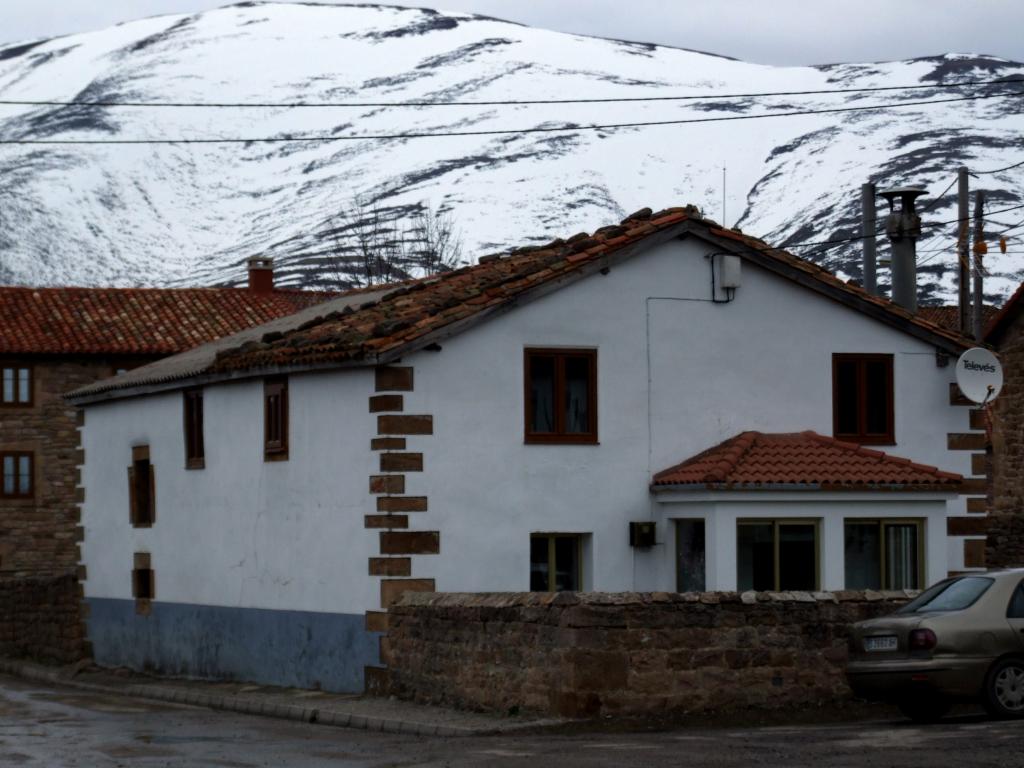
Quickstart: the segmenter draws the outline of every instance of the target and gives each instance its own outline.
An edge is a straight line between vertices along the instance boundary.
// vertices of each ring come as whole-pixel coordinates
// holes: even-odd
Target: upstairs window
[[[283,460],[288,458],[288,400],[287,377],[277,377],[264,380],[264,448],[265,460]]]
[[[32,389],[33,379],[31,367],[6,364],[2,366],[2,381],[0,381],[0,403],[4,406],[31,406],[33,402]]]
[[[132,525],[136,527],[151,527],[155,520],[155,476],[154,469],[150,461],[149,446],[137,446],[132,448],[132,465],[128,468],[130,519]]]
[[[205,456],[203,426],[203,389],[191,389],[184,392],[183,398],[184,432],[186,463],[186,469],[202,469],[205,465]]]
[[[834,426],[833,433],[836,438],[862,444],[894,444],[894,439],[893,355],[870,355],[834,354],[833,359],[833,406]]]
[[[26,499],[34,497],[34,482],[33,478],[34,466],[34,455],[30,452],[2,452],[0,456],[0,461],[3,473],[2,484],[0,488],[0,497],[13,499],[18,498]]]
[[[525,442],[530,443],[597,443],[596,350],[525,349]]]

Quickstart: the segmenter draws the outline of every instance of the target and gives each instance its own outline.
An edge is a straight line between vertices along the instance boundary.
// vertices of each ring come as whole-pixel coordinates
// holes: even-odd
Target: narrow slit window
[[[150,461],[149,446],[137,446],[132,449],[132,464],[128,469],[130,518],[131,524],[136,527],[151,527],[155,521],[155,475],[154,468]]]
[[[279,378],[266,379],[264,385],[264,429],[265,437],[264,448],[265,460],[277,460],[286,459],[288,455],[288,397],[287,378]]]
[[[701,519],[681,519],[675,521],[676,529],[677,575],[677,592],[705,592],[706,582],[705,522]]]
[[[0,495],[4,498],[32,498],[34,494],[34,455],[30,452],[6,452],[0,454],[3,476],[0,488]]]
[[[184,433],[186,456],[186,469],[199,469],[205,467],[205,455],[203,421],[203,389],[194,389],[185,391],[183,398],[184,424]]]

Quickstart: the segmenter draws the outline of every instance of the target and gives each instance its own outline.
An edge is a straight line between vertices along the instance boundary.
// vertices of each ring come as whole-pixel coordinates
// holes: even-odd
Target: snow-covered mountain
[[[246,256],[270,254],[285,284],[322,285],[325,264],[346,242],[338,229],[355,196],[390,215],[406,215],[422,203],[450,210],[470,257],[595,228],[644,206],[699,204],[706,214],[778,244],[825,240],[859,233],[859,187],[869,178],[886,187],[920,183],[936,195],[948,186],[961,163],[980,171],[1024,161],[1022,86],[1016,86],[708,100],[505,106],[258,108],[0,106],[0,140],[31,139],[287,138],[576,126],[560,132],[377,140],[169,145],[0,145],[0,281],[35,284],[174,285],[232,283],[242,280]],[[0,47],[0,99],[163,102],[305,102],[484,101],[734,94],[966,82],[1024,75],[1024,64],[986,56],[957,54],[897,62],[806,67],[762,66],[688,50],[556,33],[475,15],[393,7],[246,3],[198,14],[149,18],[90,33]],[[988,91],[1008,96],[889,110],[590,131],[585,126],[747,115],[949,98]],[[954,296],[953,227],[932,225],[919,246],[922,276],[932,300]],[[990,248],[988,293],[1002,297],[1024,277],[1021,227],[1005,256]],[[990,210],[1024,203],[1024,166],[972,180],[989,191]],[[848,277],[859,277],[859,244],[815,252],[814,259]],[[956,217],[955,188],[924,215],[933,224]],[[1024,219],[1024,209],[991,217],[990,232]],[[723,203],[723,166],[727,167],[727,194]]]

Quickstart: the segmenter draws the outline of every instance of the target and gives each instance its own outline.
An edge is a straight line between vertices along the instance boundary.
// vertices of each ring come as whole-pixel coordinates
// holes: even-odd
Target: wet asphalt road
[[[923,727],[895,720],[851,724],[758,728],[689,728],[657,733],[570,734],[540,733],[485,737],[443,738],[413,737],[305,724],[79,692],[0,676],[0,766],[62,767],[69,766],[225,766],[233,768],[256,766],[532,766],[727,766],[871,766],[942,767],[1024,766],[1024,722],[991,722],[976,716],[957,717],[938,725]]]

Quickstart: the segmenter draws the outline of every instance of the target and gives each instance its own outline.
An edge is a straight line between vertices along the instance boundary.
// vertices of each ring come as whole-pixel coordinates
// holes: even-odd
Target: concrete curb
[[[211,694],[202,691],[148,684],[128,684],[124,686],[110,686],[79,681],[57,669],[50,669],[26,662],[0,659],[0,672],[30,680],[35,680],[102,694],[128,696],[182,705],[186,705],[323,725],[423,736],[468,736],[499,732],[505,730],[499,726],[488,728],[475,728],[370,716],[351,711],[298,706],[263,700],[257,697]]]

